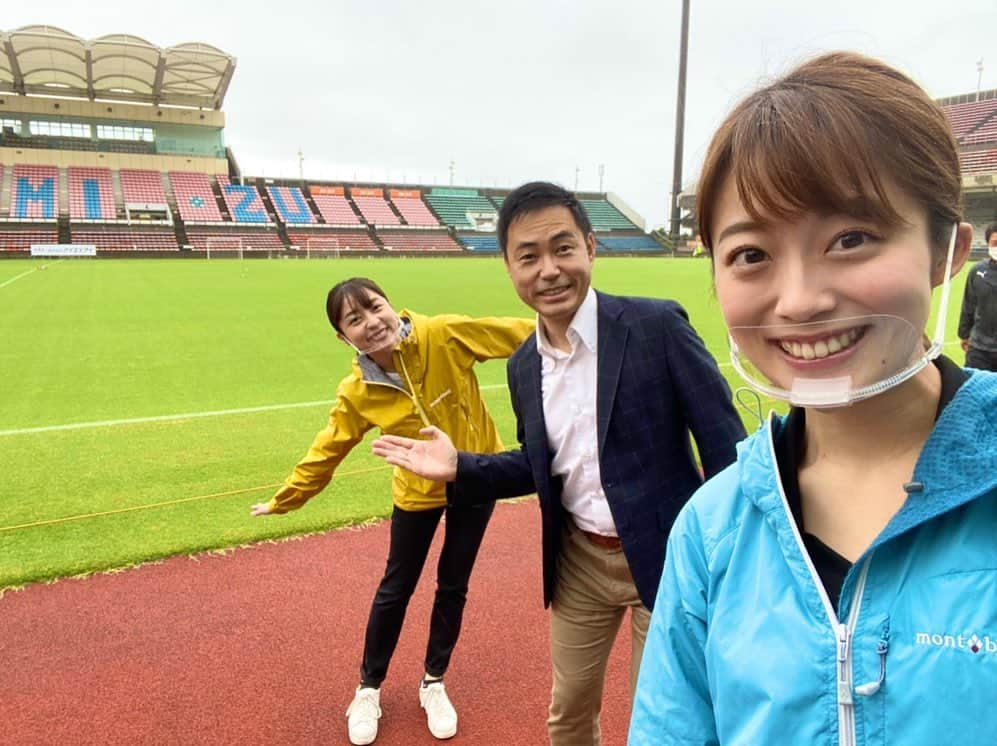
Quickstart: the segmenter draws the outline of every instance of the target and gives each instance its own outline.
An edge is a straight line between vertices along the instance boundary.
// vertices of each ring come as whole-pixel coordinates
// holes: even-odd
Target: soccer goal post
[[[306,258],[332,258],[336,259],[340,258],[340,242],[338,237],[332,236],[319,237],[314,236],[307,239],[305,243],[306,254]]]
[[[206,259],[212,259],[213,255],[217,258],[234,258],[243,259],[243,241],[241,237],[237,236],[209,236],[206,241]]]

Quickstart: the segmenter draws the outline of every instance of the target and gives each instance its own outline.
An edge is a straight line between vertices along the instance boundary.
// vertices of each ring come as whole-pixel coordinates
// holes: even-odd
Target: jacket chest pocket
[[[872,728],[881,738],[870,738],[872,742],[897,743],[952,743],[954,737],[961,743],[993,743],[997,729],[997,713],[992,703],[997,686],[997,567],[964,570],[910,582],[901,590],[890,616],[890,641],[880,702],[875,695],[867,701]],[[882,714],[882,731],[875,726],[877,709]]]

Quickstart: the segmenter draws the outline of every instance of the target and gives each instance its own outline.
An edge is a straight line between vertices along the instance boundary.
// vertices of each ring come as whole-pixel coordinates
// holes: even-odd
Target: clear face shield
[[[378,326],[367,322],[359,333],[351,331],[351,335],[341,334],[341,338],[360,355],[370,355],[382,351],[392,349],[401,342],[403,325],[400,317],[395,313],[388,319],[379,319],[385,322]]]
[[[871,315],[795,324],[730,327],[729,332],[731,364],[749,386],[764,395],[804,407],[839,407],[877,395],[911,379],[941,353],[951,284],[951,271],[958,228],[957,223],[953,228],[949,244],[935,333],[930,345],[925,348],[923,332],[904,318],[890,315]],[[763,360],[773,368],[768,373],[762,372],[751,360]]]

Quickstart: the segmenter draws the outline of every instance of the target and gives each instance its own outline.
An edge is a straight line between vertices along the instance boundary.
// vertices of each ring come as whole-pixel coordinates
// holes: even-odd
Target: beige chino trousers
[[[552,746],[598,746],[601,742],[600,715],[607,662],[618,631],[627,609],[631,609],[631,637],[630,696],[632,700],[651,614],[640,600],[623,551],[594,545],[569,518],[563,527],[556,582],[550,617],[550,636],[553,682],[548,721],[548,735]]]

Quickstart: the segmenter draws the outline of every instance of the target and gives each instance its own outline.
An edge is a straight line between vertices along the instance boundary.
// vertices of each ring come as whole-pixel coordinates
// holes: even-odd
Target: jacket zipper
[[[854,746],[856,740],[854,714],[854,703],[852,695],[852,670],[851,647],[865,586],[871,554],[863,562],[853,596],[853,600],[847,624],[841,624],[803,542],[802,537],[790,510],[780,475],[776,481],[782,503],[797,545],[820,596],[836,641],[837,694],[839,726],[839,746]],[[777,464],[771,418],[768,437],[772,463]]]
[[[839,746],[854,746],[856,738],[853,691],[853,674],[852,645],[867,577],[870,559],[866,558],[863,562],[856,584],[847,624],[837,624],[838,642],[837,667],[839,728]]]
[[[425,412],[415,393],[415,389],[408,372],[402,353],[399,350],[397,358],[401,364],[402,371],[409,389],[409,394],[425,427],[429,427],[432,425]]]
[[[398,358],[401,363],[402,370],[405,377],[406,382],[409,387],[408,391],[399,386],[393,384],[380,381],[375,381],[364,378],[364,382],[368,385],[379,385],[394,389],[401,392],[410,398],[425,427],[429,427],[433,425],[428,418],[420,402],[414,393],[414,388],[403,359],[400,352]]]

